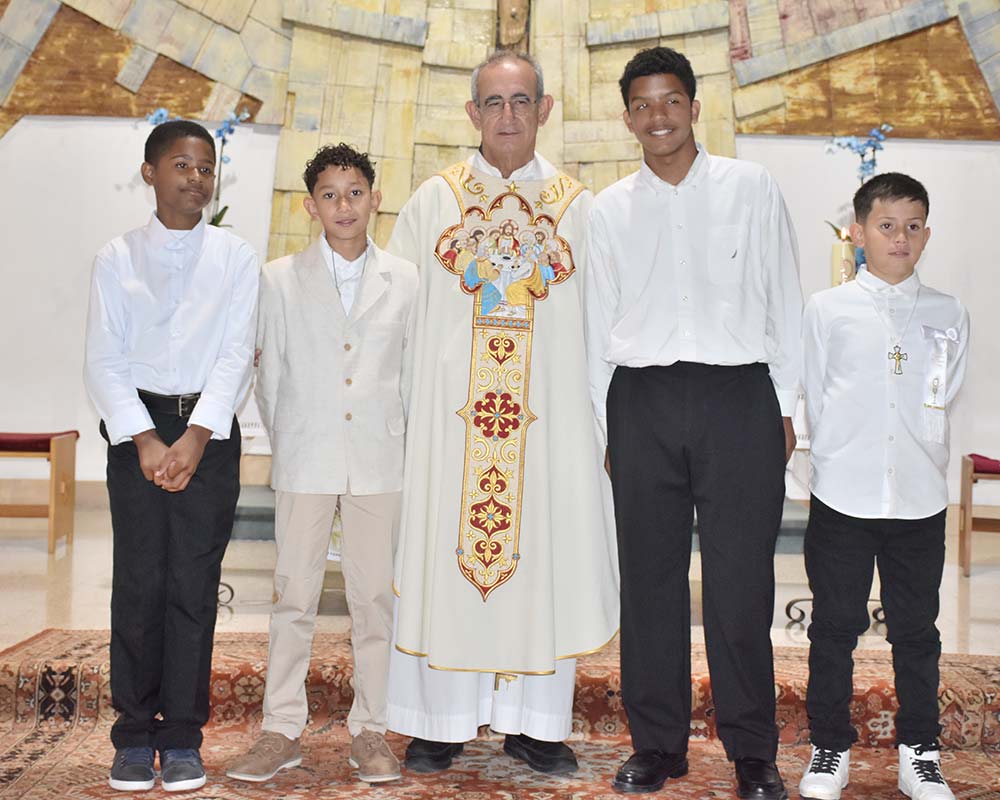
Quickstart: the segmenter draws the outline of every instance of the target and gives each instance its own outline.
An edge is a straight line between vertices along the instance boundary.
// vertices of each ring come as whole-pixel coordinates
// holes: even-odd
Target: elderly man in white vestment
[[[585,227],[592,193],[534,152],[537,130],[549,116],[554,100],[543,92],[542,72],[529,56],[499,51],[475,70],[466,110],[482,138],[478,153],[423,183],[401,211],[387,249],[419,264],[420,283],[407,440],[400,544],[396,565],[397,614],[396,647],[390,666],[389,729],[414,737],[406,752],[406,768],[423,773],[446,769],[483,724],[505,735],[504,751],[542,773],[568,773],[578,766],[572,750],[562,742],[571,731],[576,656],[600,649],[616,632],[619,614],[617,560],[609,482],[600,469],[600,435],[589,402],[582,313]]]

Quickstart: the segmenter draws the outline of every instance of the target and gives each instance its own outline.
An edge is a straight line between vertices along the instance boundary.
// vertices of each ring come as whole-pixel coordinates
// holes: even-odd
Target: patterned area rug
[[[312,666],[307,680],[311,718],[304,740],[305,764],[259,786],[224,779],[224,764],[247,747],[259,730],[266,659],[266,634],[219,634],[212,673],[213,713],[202,752],[212,781],[203,790],[187,795],[200,800],[242,798],[459,798],[466,800],[609,800],[615,796],[608,782],[629,750],[615,646],[579,662],[573,741],[582,768],[570,778],[539,777],[501,752],[502,737],[484,731],[448,772],[435,776],[406,776],[399,782],[371,788],[356,781],[346,761],[350,743],[344,725],[351,698],[349,641],[342,635],[317,635]],[[113,752],[108,736],[113,717],[108,686],[108,631],[46,631],[0,654],[0,798],[104,798],[114,794],[106,787],[107,770]],[[946,774],[959,800],[1000,800],[1000,657],[945,656],[942,661],[941,709],[945,726],[943,763]],[[856,655],[854,718],[864,745],[852,752],[852,782],[844,798],[897,799],[892,719],[895,704],[888,653],[859,651]],[[732,771],[715,736],[713,709],[703,648],[694,648],[692,685],[694,708],[689,776],[668,786],[662,796],[681,799],[734,797]],[[776,651],[776,684],[782,745],[779,761],[787,782],[794,788],[808,753],[804,705],[806,650],[782,647]],[[405,738],[390,737],[391,746],[402,756]]]

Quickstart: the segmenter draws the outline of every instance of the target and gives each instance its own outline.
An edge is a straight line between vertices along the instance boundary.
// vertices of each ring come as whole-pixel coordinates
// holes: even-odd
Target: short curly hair
[[[653,47],[638,52],[627,64],[619,82],[622,98],[627,110],[629,106],[629,92],[632,81],[640,77],[663,74],[671,74],[676,76],[684,87],[690,101],[694,101],[696,92],[696,79],[691,64],[684,54],[667,47]]]
[[[346,143],[341,142],[336,145],[326,145],[320,148],[313,157],[307,162],[303,177],[307,190],[311,195],[316,185],[320,174],[329,167],[336,166],[343,169],[356,168],[365,178],[372,188],[374,184],[375,178],[374,164],[369,157],[368,153],[362,153]]]

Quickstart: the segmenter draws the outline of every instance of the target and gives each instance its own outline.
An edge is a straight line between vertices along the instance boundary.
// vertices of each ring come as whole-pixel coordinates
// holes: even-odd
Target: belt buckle
[[[195,404],[197,399],[192,395],[179,395],[177,399],[178,407],[178,416],[182,417],[186,417],[190,416],[194,409],[194,402]]]

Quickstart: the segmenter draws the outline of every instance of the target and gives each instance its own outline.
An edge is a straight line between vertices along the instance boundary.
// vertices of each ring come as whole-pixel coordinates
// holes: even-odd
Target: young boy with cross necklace
[[[812,493],[804,556],[814,601],[811,625],[807,702],[813,755],[799,786],[802,799],[837,800],[848,781],[850,745],[859,737],[851,721],[853,650],[869,622],[867,604],[876,565],[893,661],[898,708],[895,721],[899,760],[898,789],[914,800],[955,800],[940,770],[938,701],[940,638],[935,624],[944,559],[949,448],[947,414],[964,376],[969,330],[968,312],[956,298],[923,285],[914,270],[929,238],[927,191],[917,180],[896,172],[872,177],[854,196],[855,223],[851,227],[852,240],[865,249],[866,265],[854,281],[812,295],[803,317],[804,386],[811,441]]]

